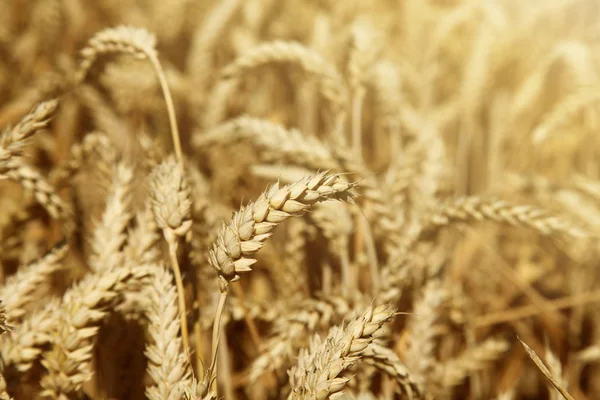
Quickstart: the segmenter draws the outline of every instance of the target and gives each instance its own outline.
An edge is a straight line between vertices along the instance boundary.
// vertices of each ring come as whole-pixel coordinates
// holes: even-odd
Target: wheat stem
[[[209,369],[210,373],[210,378],[211,382],[215,380],[216,374],[217,354],[219,339],[222,318],[228,294],[227,285],[221,285],[220,295],[218,305],[215,314],[215,318],[213,326],[212,339],[212,357],[211,364]],[[217,389],[215,385],[215,394],[217,394]]]
[[[189,337],[187,322],[187,311],[185,301],[184,289],[182,277],[177,257],[177,243],[170,241],[168,243],[170,261],[174,272],[178,295],[178,303],[180,314],[182,335],[185,352],[189,352],[190,348]]]
[[[184,167],[184,163],[178,126],[176,116],[174,105],[165,74],[163,69],[155,53],[148,53],[149,59],[157,75],[166,104],[169,120],[175,153],[180,167],[183,171]]]

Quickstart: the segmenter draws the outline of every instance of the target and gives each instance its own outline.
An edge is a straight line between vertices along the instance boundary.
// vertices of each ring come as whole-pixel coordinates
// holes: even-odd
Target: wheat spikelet
[[[289,373],[292,391],[287,399],[302,398],[307,398],[323,400],[330,398],[337,393],[342,391],[349,379],[337,377],[343,372],[360,360],[364,351],[368,346],[380,333],[382,326],[393,318],[395,311],[388,306],[379,306],[374,308],[370,307],[361,315],[353,319],[344,327],[333,327],[324,341],[319,340],[317,336],[311,344],[310,349],[301,352],[296,367],[292,368]]]
[[[281,294],[290,292],[293,293],[306,293],[308,289],[308,281],[306,271],[303,269],[306,256],[305,252],[306,236],[310,230],[308,224],[304,221],[300,219],[296,219],[289,222],[288,226],[287,237],[285,241],[283,250],[284,254],[283,261],[285,264],[285,271],[277,281],[279,283],[278,288]]]
[[[346,201],[352,201],[354,195],[352,191],[355,184],[347,183],[341,180],[338,175],[328,175],[326,171],[312,176],[307,177],[293,184],[280,187],[277,183],[263,193],[256,201],[241,208],[233,217],[229,225],[223,224],[221,231],[217,240],[209,251],[209,261],[211,265],[217,272],[221,280],[225,282],[238,280],[241,273],[248,272],[256,261],[252,256],[264,246],[264,242],[271,236],[274,228],[282,222],[291,217],[303,215],[314,203],[330,199]]]
[[[155,264],[160,260],[160,252],[158,246],[159,239],[158,228],[154,218],[151,201],[146,201],[144,208],[136,213],[135,219],[136,223],[135,227],[129,230],[127,237],[127,246],[124,251],[127,262],[130,265]]]
[[[190,386],[184,389],[184,400],[216,400],[216,393],[210,389],[210,385],[207,376],[202,381],[198,381],[196,378],[192,378],[192,382]]]

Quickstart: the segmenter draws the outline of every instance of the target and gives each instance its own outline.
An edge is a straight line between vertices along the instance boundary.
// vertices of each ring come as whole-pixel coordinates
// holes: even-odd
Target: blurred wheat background
[[[0,399],[316,399],[600,399],[600,162],[600,2],[596,0],[337,0],[5,0],[0,7]]]

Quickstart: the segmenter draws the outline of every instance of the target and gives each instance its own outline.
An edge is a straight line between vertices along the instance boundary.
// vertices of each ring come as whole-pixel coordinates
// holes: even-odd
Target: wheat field
[[[599,0],[171,0],[6,0],[0,9],[0,399],[180,400],[205,399],[428,399],[600,399],[600,139],[600,5]]]

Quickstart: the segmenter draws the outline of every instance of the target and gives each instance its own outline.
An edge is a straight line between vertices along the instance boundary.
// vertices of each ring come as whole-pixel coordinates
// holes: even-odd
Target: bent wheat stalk
[[[180,167],[183,168],[184,163],[174,105],[165,74],[158,57],[156,49],[156,41],[155,36],[143,28],[137,28],[129,26],[117,26],[119,27],[106,29],[97,33],[88,41],[88,45],[81,52],[83,59],[80,65],[77,77],[77,82],[83,82],[92,65],[100,55],[110,53],[123,53],[132,55],[135,59],[148,59],[153,67],[157,76],[166,104],[174,147]]]

